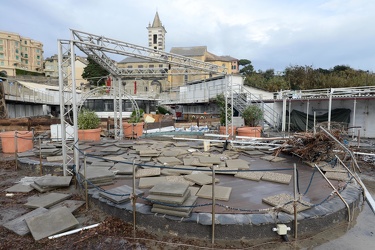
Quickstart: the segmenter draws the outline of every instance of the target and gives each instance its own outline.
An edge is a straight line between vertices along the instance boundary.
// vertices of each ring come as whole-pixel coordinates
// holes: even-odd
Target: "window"
[[[1,54],[0,52],[0,59],[4,59],[4,54]]]
[[[133,66],[132,65],[128,65],[127,68],[133,68]]]
[[[232,70],[236,70],[237,69],[236,65],[232,65]]]
[[[0,39],[0,44],[3,44],[3,40]]]
[[[163,68],[163,64],[159,64],[159,68]]]
[[[1,45],[0,47],[0,51],[3,51],[3,47]]]
[[[39,53],[40,53],[40,49],[36,49],[36,52]]]
[[[38,54],[37,57],[38,61],[40,58],[40,56]]]
[[[24,44],[27,45],[27,41],[24,41]]]
[[[28,54],[25,54],[24,57],[27,58],[28,58]]]
[[[154,65],[149,65],[149,68],[154,68]]]
[[[40,65],[40,61],[39,62],[38,60],[37,65]]]
[[[138,68],[143,68],[143,65],[138,65]]]
[[[17,55],[19,52],[19,50],[17,49],[15,51]]]
[[[16,60],[19,60],[19,56],[17,54],[16,56]]]
[[[17,40],[15,43],[16,48],[17,47],[19,46],[19,42]]]
[[[156,44],[157,42],[157,36],[155,33],[153,36],[153,44]]]

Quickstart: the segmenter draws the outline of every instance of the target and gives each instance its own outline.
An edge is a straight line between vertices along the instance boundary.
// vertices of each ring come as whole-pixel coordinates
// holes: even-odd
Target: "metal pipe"
[[[133,191],[132,195],[132,199],[133,215],[133,238],[137,237],[136,236],[136,200],[137,198],[135,192],[135,179],[136,173],[135,168],[136,170],[135,163],[135,158],[133,161],[133,170],[132,187]]]
[[[353,172],[350,171],[350,170],[342,161],[336,154],[335,156],[339,161],[344,168],[351,174],[349,175],[352,175],[357,182],[362,188],[364,190],[365,188],[363,184],[362,186],[362,183],[359,178],[356,178],[358,177],[354,175]],[[364,201],[366,198],[366,196],[364,192],[363,191]]]
[[[307,100],[306,116],[306,129],[305,129],[307,133],[308,129],[309,115],[309,100]]]
[[[87,161],[86,152],[84,152],[84,171],[85,187],[85,195],[86,207],[86,211],[90,210],[89,209],[88,200],[88,189],[86,175],[87,165]],[[77,174],[79,174],[78,172]]]
[[[329,101],[328,116],[328,130],[331,130],[331,117],[332,101],[332,95],[333,89],[331,89],[329,96]]]
[[[297,217],[297,173],[296,164],[294,163],[293,181],[294,189],[294,200],[293,204],[294,210],[294,238],[297,239],[297,228],[298,224]]]
[[[41,145],[41,139],[39,135],[39,155],[40,169],[40,174],[42,177],[43,173],[43,167],[42,160]]]
[[[18,166],[18,143],[17,136],[18,132],[16,129],[14,138],[15,142],[14,140],[15,150],[15,169],[17,172]]]
[[[315,166],[321,174],[323,177],[331,187],[334,191],[339,197],[343,202],[347,208],[348,212],[348,220],[350,223],[351,219],[350,212],[350,208],[346,201],[345,200],[338,191],[328,179],[324,174],[319,168],[316,164],[314,164]]]
[[[355,124],[356,120],[355,122],[356,116],[356,98],[354,98],[353,105],[353,126],[352,124],[353,128],[352,139],[354,139],[354,132]]]
[[[336,142],[346,151],[349,153],[353,161],[359,172],[361,172],[360,168],[352,152],[344,145],[338,140],[329,132],[321,126],[320,125],[320,129],[330,137]]]
[[[314,136],[316,133],[316,111],[314,111]]]
[[[48,239],[55,239],[60,237],[69,235],[89,229],[94,228],[100,225],[102,223],[99,223],[95,224],[88,226],[77,229],[76,229],[66,232],[54,235],[48,237]]]
[[[213,165],[212,170],[212,242],[211,240],[212,245],[214,245],[215,239],[215,208],[216,204],[215,197],[215,169]]]

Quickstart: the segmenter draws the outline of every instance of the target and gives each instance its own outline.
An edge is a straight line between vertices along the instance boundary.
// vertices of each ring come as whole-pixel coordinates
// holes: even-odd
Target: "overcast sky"
[[[0,30],[14,32],[44,43],[44,58],[57,54],[57,39],[70,39],[70,28],[111,38],[143,46],[148,46],[148,35],[146,27],[152,22],[157,10],[163,24],[167,31],[166,40],[166,51],[169,52],[171,47],[207,46],[209,52],[219,55],[228,55],[240,59],[250,59],[256,70],[274,69],[282,72],[286,67],[298,65],[303,66],[308,65],[317,68],[330,69],[337,65],[347,65],[356,69],[375,71],[375,0],[210,0],[57,0],[0,0],[0,9],[1,13]]]

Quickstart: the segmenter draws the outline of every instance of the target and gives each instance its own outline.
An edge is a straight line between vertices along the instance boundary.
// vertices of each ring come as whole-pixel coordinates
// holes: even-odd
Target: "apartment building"
[[[16,33],[10,32],[0,31],[0,71],[5,71],[8,76],[16,76],[16,69],[42,73],[44,72],[43,65],[43,45],[41,42],[34,40],[30,38],[24,37]]]

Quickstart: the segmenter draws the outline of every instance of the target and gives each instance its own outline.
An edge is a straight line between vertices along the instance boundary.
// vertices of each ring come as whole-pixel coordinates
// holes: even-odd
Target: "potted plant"
[[[242,127],[237,129],[237,133],[239,136],[260,137],[262,128],[261,126],[258,126],[260,122],[263,118],[263,113],[261,109],[256,105],[249,105],[242,113],[242,117],[244,118],[244,122],[246,127]]]
[[[137,138],[143,135],[143,126],[144,124],[141,120],[143,116],[144,112],[142,109],[139,109],[139,116],[134,109],[130,117],[129,122],[123,122],[123,125],[124,137],[129,138]]]
[[[216,102],[219,107],[220,111],[220,121],[219,134],[226,134],[227,131],[226,126],[226,121],[230,124],[232,115],[231,111],[232,111],[230,107],[226,108],[225,98],[224,94],[220,94],[215,98]],[[234,135],[236,131],[236,127],[234,125],[233,127],[229,125],[228,127],[228,131],[229,135]]]
[[[78,136],[79,140],[90,140],[99,141],[100,139],[101,128],[100,127],[100,119],[97,114],[93,111],[86,109],[82,109],[78,114]]]

